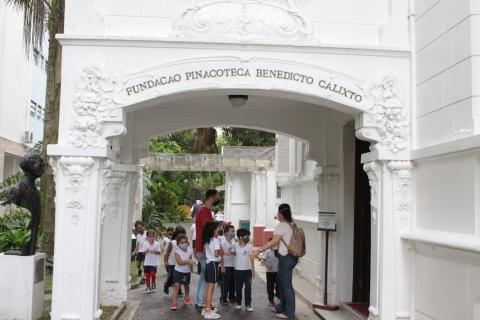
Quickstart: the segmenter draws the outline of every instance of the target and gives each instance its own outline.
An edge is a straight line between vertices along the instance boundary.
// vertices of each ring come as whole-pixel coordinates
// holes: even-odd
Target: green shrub
[[[7,213],[0,217],[0,252],[4,252],[10,250],[19,250],[25,246],[30,238],[30,226],[31,218],[28,211],[14,206],[12,206],[7,209]]]

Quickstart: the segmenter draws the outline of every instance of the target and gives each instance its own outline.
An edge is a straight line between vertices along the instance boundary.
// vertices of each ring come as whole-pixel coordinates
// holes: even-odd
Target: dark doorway
[[[367,175],[361,163],[361,155],[369,151],[369,143],[356,139],[355,146],[355,187],[354,210],[354,228],[353,261],[353,286],[352,299],[354,303],[368,304],[370,296],[370,269],[371,229],[371,218],[370,195],[370,188]]]

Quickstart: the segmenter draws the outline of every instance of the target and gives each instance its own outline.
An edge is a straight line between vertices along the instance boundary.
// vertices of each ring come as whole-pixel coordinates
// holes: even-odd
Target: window
[[[43,117],[43,107],[39,105],[37,107],[37,119],[41,120]]]
[[[37,112],[37,104],[33,101],[31,101],[30,108],[30,116],[35,117],[35,116]]]
[[[276,189],[276,195],[277,199],[281,199],[282,197],[282,189],[278,184],[277,182]]]

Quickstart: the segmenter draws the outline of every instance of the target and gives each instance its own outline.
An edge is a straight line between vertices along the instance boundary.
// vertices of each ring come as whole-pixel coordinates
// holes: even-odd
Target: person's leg
[[[278,275],[279,287],[280,291],[279,292],[279,296],[280,302],[275,307],[277,313],[281,313],[285,312],[285,298],[284,291],[285,274],[287,271],[286,265],[286,261],[284,256],[279,256],[279,268]]]
[[[273,280],[274,282],[275,294],[274,296],[278,298],[279,298],[279,287],[278,276],[278,272],[275,272],[274,275]]]
[[[238,270],[236,270],[235,273],[235,278],[236,296],[236,301],[237,305],[241,305],[242,301],[242,291],[243,287],[242,282],[242,271]]]
[[[215,284],[216,283],[207,283],[206,285],[204,302],[205,308],[207,312],[210,312],[211,310],[212,301],[213,291]]]
[[[284,314],[290,318],[294,319],[296,306],[295,303],[295,293],[292,282],[292,277],[294,268],[298,262],[298,258],[287,255],[286,258],[286,271],[284,276],[282,285],[284,293],[285,301],[285,309]]]
[[[228,297],[230,301],[231,302],[232,302],[236,301],[235,296],[235,271],[233,267],[229,267],[228,269],[227,267],[227,283]]]
[[[189,285],[184,285],[185,293],[185,298],[190,297],[190,290]]]
[[[151,287],[152,289],[156,289],[156,267],[153,267],[151,273]]]
[[[268,272],[266,273],[267,287],[267,293],[269,302],[272,302],[274,297],[274,276],[277,276],[272,272]]]
[[[199,274],[199,279],[197,287],[197,295],[196,300],[197,306],[202,306],[204,305],[205,285],[205,254],[203,253],[199,253],[197,254],[199,265],[201,268]]]
[[[178,292],[180,288],[181,284],[179,283],[174,283],[173,287],[172,304],[172,305],[176,305],[178,300]]]
[[[221,284],[221,295],[220,300],[222,303],[226,303],[227,302],[228,290],[227,273],[221,273],[221,275],[223,278],[223,280]]]
[[[251,306],[251,302],[252,298],[251,296],[252,288],[252,272],[253,271],[249,270],[245,272],[245,304],[247,307]]]

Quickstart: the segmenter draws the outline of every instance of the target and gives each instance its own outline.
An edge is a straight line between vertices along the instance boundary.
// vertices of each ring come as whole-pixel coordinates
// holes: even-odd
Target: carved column
[[[131,240],[131,218],[134,205],[134,195],[138,179],[137,170],[137,166],[133,165],[118,165],[104,171],[102,194],[103,195],[102,208],[103,231],[102,236],[101,276],[100,293],[100,301],[102,305],[117,306],[122,302],[127,300],[127,296],[129,285],[129,276],[130,256],[129,251]]]
[[[87,156],[56,156],[49,159],[54,171],[56,186],[55,264],[53,279],[53,291],[51,319],[98,319],[101,315],[98,297],[99,290],[98,286],[99,278],[102,216],[100,204],[101,196],[101,182],[104,162],[103,158],[98,158]]]
[[[408,256],[400,237],[401,231],[410,227],[411,177],[412,164],[408,161],[374,161],[364,164],[364,169],[367,173],[371,190],[371,259],[369,320],[386,319],[404,319],[409,318],[409,293]]]

